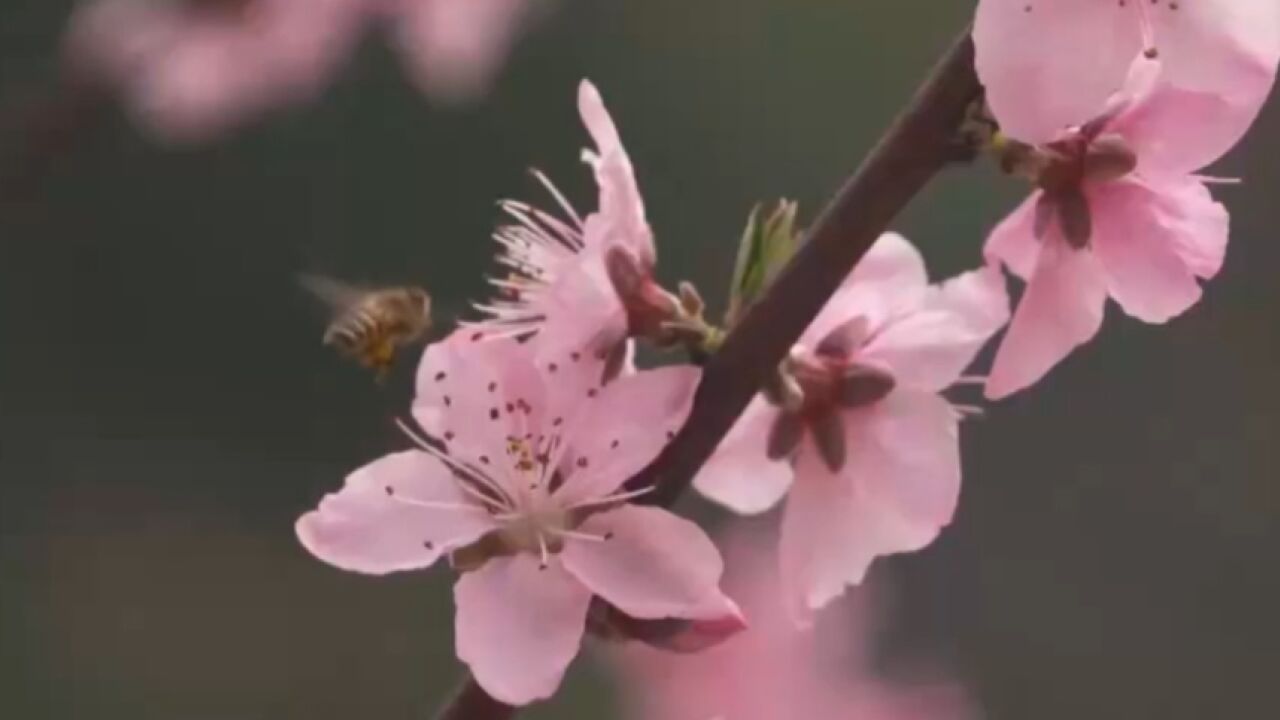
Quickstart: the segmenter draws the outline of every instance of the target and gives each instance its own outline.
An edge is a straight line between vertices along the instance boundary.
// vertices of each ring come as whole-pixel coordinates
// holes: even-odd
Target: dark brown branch
[[[493,699],[479,686],[473,678],[468,677],[454,697],[435,720],[506,720],[514,716],[518,709]]]
[[[972,102],[980,96],[981,88],[974,70],[973,48],[967,28],[870,154],[809,229],[806,242],[763,297],[747,311],[708,363],[687,423],[654,462],[627,483],[631,489],[655,485],[657,490],[638,501],[669,506],[681,495],[758,390],[855,265],[896,216],[936,173],[955,158],[962,123]]]
[[[955,158],[961,127],[971,103],[981,95],[974,68],[973,48],[967,28],[863,163],[808,230],[807,241],[761,299],[748,310],[707,365],[687,423],[657,459],[627,484],[631,489],[654,485],[658,489],[639,501],[669,506],[682,494],[757,391],[856,264],[895,217],[923,189],[930,179]],[[439,720],[483,720],[512,717],[516,710],[488,699],[471,679]]]

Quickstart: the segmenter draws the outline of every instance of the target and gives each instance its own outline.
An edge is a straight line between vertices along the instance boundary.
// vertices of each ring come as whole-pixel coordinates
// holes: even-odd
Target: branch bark
[[[707,364],[687,422],[654,462],[627,483],[630,490],[654,485],[657,489],[636,502],[668,506],[678,499],[756,393],[867,250],[932,177],[956,157],[959,133],[970,105],[982,92],[974,67],[974,50],[967,27],[852,177],[844,185],[808,230],[806,241],[760,300],[748,309]]]
[[[759,301],[749,308],[707,364],[688,419],[680,431],[653,462],[626,484],[631,490],[653,485],[657,489],[636,501],[668,507],[679,498],[756,393],[859,260],[894,219],[940,170],[956,158],[959,134],[971,103],[983,92],[974,70],[974,50],[967,27],[851,178],[843,186],[808,231],[805,243]],[[486,720],[512,718],[517,710],[491,700],[471,679],[438,720]]]

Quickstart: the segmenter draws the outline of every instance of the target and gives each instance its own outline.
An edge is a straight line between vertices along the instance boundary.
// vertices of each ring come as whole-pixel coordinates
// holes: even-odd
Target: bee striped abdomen
[[[372,290],[361,290],[324,276],[303,276],[302,285],[333,308],[336,315],[324,333],[323,343],[334,348],[341,354],[357,361],[362,365],[377,371],[380,377],[385,374],[392,364],[397,349],[421,340],[431,328],[431,300],[426,291],[415,287],[401,287]]]
[[[383,334],[382,325],[377,315],[369,307],[360,307],[348,312],[336,320],[327,330],[324,339],[325,344],[331,345],[347,353],[357,353],[376,343]]]

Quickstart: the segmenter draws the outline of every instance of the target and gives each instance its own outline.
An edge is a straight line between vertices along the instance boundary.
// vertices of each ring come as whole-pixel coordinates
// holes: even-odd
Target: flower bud
[[[731,328],[750,305],[761,295],[784,265],[790,260],[800,241],[800,234],[795,228],[795,220],[798,206],[795,202],[782,200],[768,217],[761,222],[759,205],[753,208],[741,239],[733,276],[725,324]]]
[[[717,617],[691,620],[675,618],[651,619],[641,619],[633,617],[598,598],[593,598],[587,621],[589,631],[598,637],[619,642],[638,641],[659,649],[680,653],[695,653],[711,648],[747,628],[748,624],[739,610],[735,607],[725,614]]]

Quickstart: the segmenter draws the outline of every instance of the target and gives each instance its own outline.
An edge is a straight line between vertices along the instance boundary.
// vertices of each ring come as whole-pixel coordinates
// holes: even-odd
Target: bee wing
[[[297,277],[298,283],[302,288],[325,304],[336,314],[340,313],[354,306],[366,295],[367,291],[338,279],[326,275],[307,273],[300,273]]]

